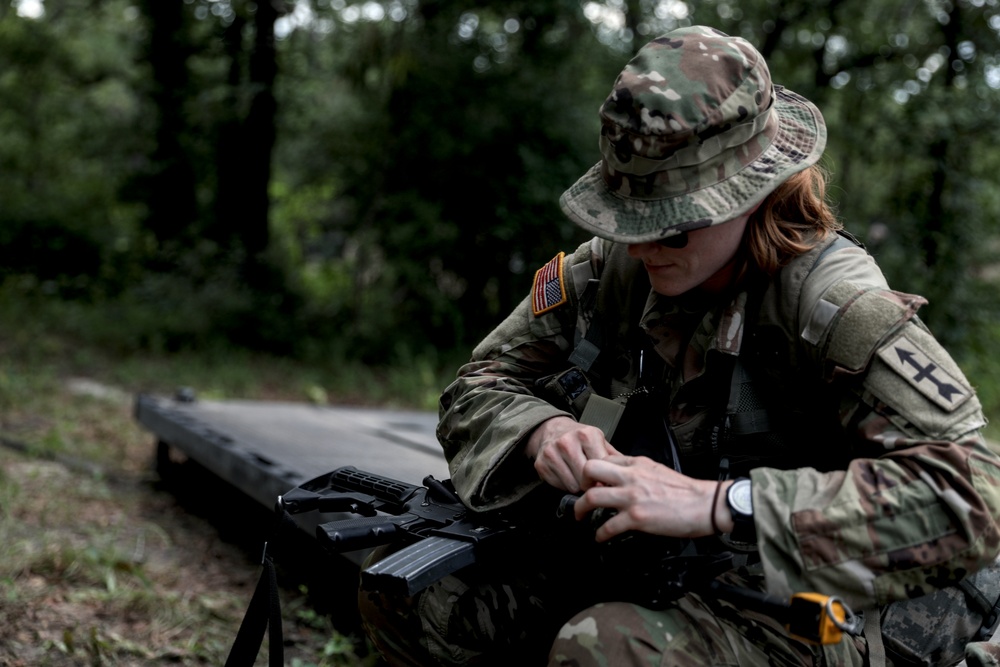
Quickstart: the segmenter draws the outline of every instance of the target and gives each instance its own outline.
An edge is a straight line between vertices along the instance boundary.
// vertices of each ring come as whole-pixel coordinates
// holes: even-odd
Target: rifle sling
[[[270,556],[266,554],[266,545],[261,575],[235,640],[225,663],[225,667],[253,667],[259,653],[266,628],[269,635],[269,667],[283,667],[283,637],[279,595],[274,565]]]

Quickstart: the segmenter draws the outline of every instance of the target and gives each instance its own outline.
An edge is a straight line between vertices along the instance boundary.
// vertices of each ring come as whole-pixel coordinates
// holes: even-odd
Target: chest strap
[[[569,363],[585,372],[589,372],[594,365],[601,351],[603,344],[603,332],[601,323],[595,313],[595,307],[600,284],[600,279],[590,277],[582,294],[578,310],[577,339],[575,347],[568,359]],[[586,335],[580,337],[579,333],[584,325],[586,329]]]

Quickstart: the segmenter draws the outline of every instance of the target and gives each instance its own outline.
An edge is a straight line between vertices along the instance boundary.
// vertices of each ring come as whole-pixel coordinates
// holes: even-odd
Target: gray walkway
[[[270,509],[279,496],[302,482],[347,464],[418,486],[428,473],[441,480],[448,477],[447,465],[434,435],[437,418],[436,413],[362,408],[315,406],[310,404],[255,401],[181,401],[170,398],[141,395],[135,400],[136,419],[161,442],[179,450]]]

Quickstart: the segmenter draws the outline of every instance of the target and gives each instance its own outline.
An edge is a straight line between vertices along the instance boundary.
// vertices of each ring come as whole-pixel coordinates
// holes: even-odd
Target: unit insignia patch
[[[949,412],[955,409],[971,396],[973,392],[962,380],[951,375],[936,363],[915,343],[906,336],[902,336],[878,351],[878,355],[888,365],[927,398]]]

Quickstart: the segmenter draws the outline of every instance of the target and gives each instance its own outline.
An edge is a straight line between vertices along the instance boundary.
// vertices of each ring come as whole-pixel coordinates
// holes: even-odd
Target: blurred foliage
[[[818,102],[831,130],[825,162],[833,177],[832,194],[847,228],[864,239],[897,289],[925,294],[931,302],[920,314],[961,359],[991,350],[997,334],[996,268],[998,193],[995,119],[1000,91],[999,0],[750,0],[456,1],[432,0],[273,0],[266,15],[250,0],[190,0],[169,7],[151,0],[16,0],[0,9],[0,272],[18,298],[67,299],[89,304],[112,321],[98,329],[123,348],[184,349],[234,344],[313,359],[346,355],[367,363],[385,363],[425,352],[467,349],[524,297],[536,267],[584,239],[558,210],[558,195],[597,160],[597,109],[629,54],[649,39],[680,24],[703,23],[746,37],[765,53],[776,81]],[[260,104],[272,98],[277,105],[271,145]]]
[[[94,15],[84,16],[82,7],[68,7],[49,20],[20,20],[9,8],[0,18],[0,171],[4,176],[0,181],[0,266],[4,272],[31,275],[70,296],[85,297],[126,280],[132,263],[128,252],[134,247],[140,218],[136,205],[121,201],[119,191],[135,149],[134,136],[121,131],[138,121],[138,104],[132,85],[135,73],[120,61],[134,46],[122,27],[121,4],[116,15],[108,6],[95,7]],[[88,34],[88,27],[117,21],[118,30],[105,35]]]

